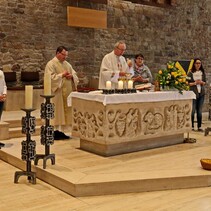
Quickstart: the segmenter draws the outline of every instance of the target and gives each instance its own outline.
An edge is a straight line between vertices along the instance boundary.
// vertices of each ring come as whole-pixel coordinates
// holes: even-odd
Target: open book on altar
[[[152,85],[151,83],[147,83],[145,84],[140,84],[135,86],[135,89],[140,90],[149,89],[153,86]]]

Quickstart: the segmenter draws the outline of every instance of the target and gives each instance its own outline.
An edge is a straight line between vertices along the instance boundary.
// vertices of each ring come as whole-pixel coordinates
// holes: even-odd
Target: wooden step
[[[43,162],[38,162],[38,165],[32,165],[32,171],[36,173],[37,178],[67,193],[76,197],[130,193],[180,189],[186,188],[207,187],[211,187],[211,172],[201,169],[200,158],[209,158],[211,149],[210,137],[198,132],[191,132],[189,137],[197,139],[197,142],[193,144],[187,143],[142,151],[109,157],[103,157],[84,151],[80,149],[80,138],[74,138],[70,140],[56,141],[50,148],[53,153],[56,157],[56,162],[53,166],[51,162],[47,162],[47,168],[43,170]],[[22,144],[22,139],[12,139],[8,141],[12,147],[5,147],[0,150],[0,159],[24,171],[26,168],[26,162],[21,157]],[[36,136],[32,139],[36,141],[36,153],[43,155],[45,148],[40,142],[40,137]],[[203,209],[194,209],[198,211]]]
[[[8,139],[9,137],[9,123],[0,121],[0,140]]]
[[[19,120],[8,120],[7,123],[9,123],[9,128],[13,128],[20,127],[22,126],[21,120],[22,122],[22,118]],[[38,126],[45,124],[44,123],[44,121],[40,118],[36,118],[35,122],[37,127]]]
[[[13,138],[25,137],[26,135],[27,134],[23,134],[22,131],[22,127],[17,127],[15,128],[9,128],[9,137],[10,139]],[[33,133],[32,136],[39,136],[40,134],[41,126],[36,126],[35,131],[34,135]]]
[[[1,122],[0,127],[0,140],[4,140],[14,138],[24,137],[25,135],[26,134],[22,134],[22,129],[21,120],[9,120],[6,122]],[[38,118],[36,118],[36,122],[35,133],[32,135],[40,135],[40,128],[43,124],[44,126],[44,121],[42,119]]]
[[[14,138],[24,137],[25,135],[26,134],[22,134],[22,117],[25,117],[26,113],[24,111],[20,110],[16,111],[4,111],[2,115],[2,121],[0,125],[0,140],[4,140]],[[40,135],[40,127],[43,125],[45,125],[45,120],[41,119],[40,116],[40,110],[38,109],[31,113],[31,116],[33,116],[36,118],[35,121],[36,126],[35,129],[35,133],[32,135],[35,136]]]

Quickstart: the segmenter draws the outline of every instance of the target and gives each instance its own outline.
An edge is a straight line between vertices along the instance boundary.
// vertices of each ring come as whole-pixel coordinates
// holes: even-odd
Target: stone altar
[[[85,93],[72,92],[68,98],[68,103],[72,108],[73,115],[72,120],[72,135],[79,136],[80,138],[80,148],[84,150],[105,156],[110,156],[125,153],[177,144],[183,143],[184,138],[184,133],[191,131],[191,117],[192,101],[195,97],[195,94],[191,91],[184,91],[182,95],[178,91],[156,92],[142,92],[130,94],[115,94],[109,95],[99,94],[100,90],[95,92]]]

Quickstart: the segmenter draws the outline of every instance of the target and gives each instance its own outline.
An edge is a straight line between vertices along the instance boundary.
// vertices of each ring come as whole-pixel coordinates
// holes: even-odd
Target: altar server
[[[77,87],[79,80],[77,76],[76,71],[72,68],[71,64],[66,61],[66,59],[68,56],[68,50],[67,48],[63,46],[59,46],[56,51],[56,54],[54,58],[47,63],[45,70],[45,74],[49,74],[50,72],[51,80],[51,85],[52,95],[56,95],[52,99],[52,101],[55,105],[55,117],[52,121],[54,126],[56,130],[54,133],[55,137],[55,141],[57,139],[66,139],[70,138],[70,137],[66,135],[61,131],[59,130],[64,130],[65,128],[66,127],[71,125],[71,107],[67,107],[67,98],[72,91],[77,90]]]

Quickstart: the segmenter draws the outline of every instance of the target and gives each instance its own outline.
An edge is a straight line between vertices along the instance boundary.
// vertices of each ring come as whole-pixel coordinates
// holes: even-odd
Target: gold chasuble
[[[45,69],[45,73],[50,72],[51,76],[52,94],[56,96],[52,98],[52,103],[54,103],[55,107],[55,116],[53,120],[52,118],[52,124],[55,125],[71,125],[71,107],[67,107],[67,98],[71,92],[77,90],[78,78],[75,71],[72,67],[67,61],[61,62],[55,57],[50,61],[48,63]],[[67,71],[73,75],[73,79],[68,80],[64,77],[62,77],[62,72]]]

